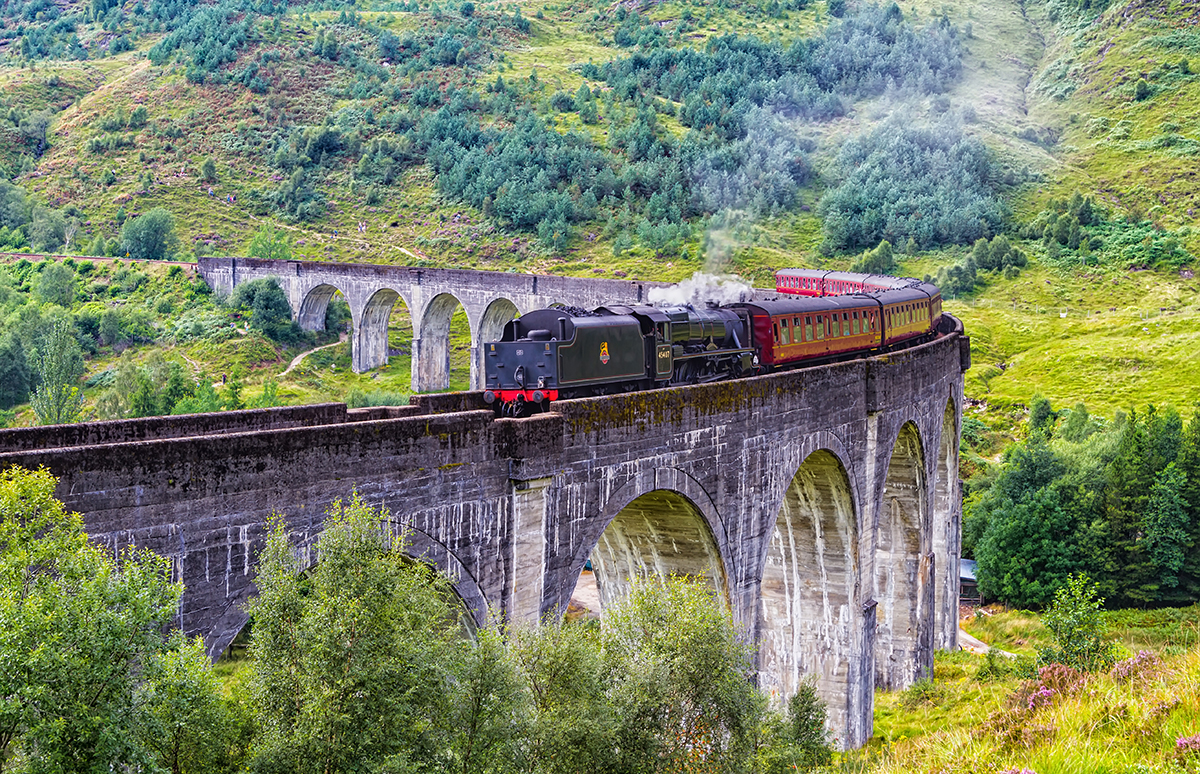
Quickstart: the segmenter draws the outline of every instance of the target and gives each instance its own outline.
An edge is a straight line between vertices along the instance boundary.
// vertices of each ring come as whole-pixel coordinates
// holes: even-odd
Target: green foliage
[[[349,408],[360,408],[378,406],[401,406],[408,405],[410,396],[408,393],[383,391],[365,392],[359,389],[353,389],[347,396],[345,402]]]
[[[1024,252],[1012,246],[1005,234],[1000,234],[990,240],[981,237],[975,241],[972,252],[964,262],[948,267],[939,267],[936,282],[946,298],[954,298],[974,291],[981,279],[980,271],[1003,272],[1004,278],[1013,279],[1017,277],[1021,269],[1027,266],[1028,258]]]
[[[284,231],[276,229],[271,223],[263,223],[247,245],[247,254],[252,257],[268,260],[291,260],[291,246]]]
[[[221,410],[221,399],[213,386],[212,379],[202,372],[198,376],[191,395],[186,394],[174,404],[171,413],[175,415],[202,413],[213,413]]]
[[[145,718],[138,729],[142,744],[152,755],[152,759],[164,770],[174,772],[236,772],[244,756],[245,731],[238,722],[242,713],[236,698],[225,698],[213,672],[211,662],[200,639],[188,640],[175,631],[167,642],[168,650],[152,654],[148,660],[137,700],[145,709]]]
[[[214,713],[198,713],[197,708],[221,702],[211,681],[190,679],[168,665],[186,661],[193,677],[202,666],[202,646],[165,633],[175,617],[183,587],[170,581],[170,562],[149,552],[127,549],[116,558],[88,541],[80,515],[67,513],[53,496],[56,480],[48,473],[11,468],[0,473],[0,659],[9,666],[0,673],[0,760],[27,760],[42,772],[106,771],[149,767],[167,762],[152,743],[158,740],[154,721],[168,718],[182,738],[211,744]],[[182,771],[202,770],[188,764]]]
[[[58,305],[69,309],[75,299],[75,287],[76,273],[74,269],[64,264],[53,262],[48,262],[37,276],[34,285],[34,294],[40,302]]]
[[[1107,670],[1116,660],[1115,644],[1105,641],[1100,610],[1104,600],[1098,596],[1097,587],[1085,574],[1071,576],[1065,585],[1055,593],[1053,603],[1043,617],[1043,621],[1055,637],[1056,647],[1042,649],[1039,654],[1040,663],[1061,663],[1084,672]]]
[[[38,206],[33,208],[32,215],[32,221],[29,232],[31,245],[34,250],[40,252],[61,252],[64,248],[66,229],[66,223],[64,217],[59,212]]]
[[[963,553],[977,558],[980,590],[987,597],[1028,608],[1046,605],[1071,572],[1086,571],[1114,605],[1179,604],[1200,600],[1200,566],[1192,550],[1199,538],[1200,454],[1196,452],[1200,426],[1194,417],[1185,431],[1181,417],[1171,409],[1134,412],[1104,426],[1090,418],[1084,405],[1076,405],[1051,441],[1055,411],[1041,398],[1034,401],[1028,441],[1010,447],[995,479],[978,481],[964,506]]]
[[[5,410],[25,402],[28,398],[33,377],[28,364],[24,347],[20,339],[10,331],[0,336],[0,410]]]
[[[404,558],[405,537],[396,532],[388,512],[367,507],[356,495],[349,504],[334,503],[316,546],[316,564],[305,577],[281,521],[276,524],[259,559],[258,582],[260,593],[249,605],[254,629],[250,651],[254,715],[261,731],[254,748],[254,765],[261,769],[307,772],[343,772],[385,766],[392,771],[432,764],[446,752],[453,712],[454,679],[464,649],[445,603],[445,581]]]
[[[304,335],[292,318],[292,311],[286,295],[275,278],[263,278],[238,285],[229,300],[229,305],[234,308],[250,310],[250,326],[262,331],[269,339],[285,343],[292,343],[302,340]]]
[[[864,252],[860,258],[853,264],[851,271],[872,274],[892,274],[896,268],[892,246],[888,241],[884,240],[875,248]]]
[[[1030,404],[1029,427],[1031,433],[1037,433],[1048,438],[1052,433],[1057,415],[1052,408],[1050,401],[1040,394],[1034,394]]]
[[[605,664],[596,632],[579,625],[548,623],[540,627],[513,631],[512,647],[528,691],[531,715],[527,740],[529,769],[538,774],[569,774],[611,770],[614,763],[614,743],[619,721],[606,695],[610,676]]]
[[[1151,490],[1146,513],[1143,519],[1145,530],[1144,539],[1149,556],[1156,569],[1159,581],[1164,588],[1176,588],[1179,584],[1179,572],[1184,567],[1187,553],[1194,545],[1190,532],[1191,523],[1181,494],[1187,485],[1187,477],[1172,461],[1158,474]]]
[[[1059,430],[1059,434],[1063,439],[1072,443],[1079,443],[1086,439],[1095,429],[1091,422],[1086,406],[1082,403],[1077,403],[1075,407],[1066,412],[1066,418]]]
[[[1048,603],[1056,588],[1080,567],[1079,548],[1073,537],[1076,527],[1068,494],[1055,487],[1048,487],[1024,494],[1018,501],[1004,500],[990,516],[986,530],[975,549],[977,561],[980,593],[990,599],[1002,599],[1023,607],[1038,607]]]
[[[235,411],[241,410],[246,407],[241,395],[243,388],[244,371],[239,363],[233,369],[226,384],[226,395],[222,403],[222,408],[226,410]]]
[[[701,765],[719,771],[736,770],[752,755],[764,711],[764,699],[749,682],[754,670],[750,649],[741,639],[729,613],[713,601],[710,588],[685,578],[665,582],[636,582],[624,604],[607,611],[602,636],[605,657],[613,682],[608,695],[617,716],[617,759],[610,772],[682,772]]]
[[[178,247],[174,216],[164,208],[157,207],[125,223],[121,233],[121,252],[134,260],[164,260],[173,256]]]
[[[893,121],[868,134],[847,140],[839,153],[837,163],[840,181],[821,201],[825,215],[823,252],[863,248],[886,240],[893,244],[913,238],[921,249],[947,244],[968,244],[1000,229],[1006,211],[990,186],[991,156],[982,143],[964,134],[958,123],[947,120],[936,126],[920,127]]]
[[[203,182],[210,183],[217,182],[217,174],[215,160],[209,155],[202,163],[200,169],[200,177]]]
[[[34,368],[38,382],[31,398],[31,403],[39,422],[44,425],[50,425],[76,422],[82,409],[82,391],[79,383],[84,371],[82,355],[71,324],[65,318],[56,318],[37,347],[33,359]]]
[[[811,681],[805,681],[787,704],[786,717],[769,728],[768,739],[760,756],[763,774],[780,774],[784,772],[807,771],[832,763],[832,751],[825,726],[827,714],[826,707],[817,695],[815,687]]]
[[[305,170],[297,167],[291,174],[271,195],[271,200],[280,211],[300,221],[315,220],[323,214],[325,209],[324,198],[311,184]]]
[[[213,4],[166,3],[155,7],[169,22],[174,29],[149,50],[149,60],[156,65],[162,65],[173,57],[186,63],[186,76],[190,82],[202,83],[217,72],[221,66],[235,61],[238,49],[247,41],[253,25],[253,15],[244,12],[250,9],[248,4],[234,0],[224,0]]]

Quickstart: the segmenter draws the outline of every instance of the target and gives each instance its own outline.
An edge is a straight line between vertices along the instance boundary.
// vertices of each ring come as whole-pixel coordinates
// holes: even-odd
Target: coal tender
[[[551,401],[726,379],[752,371],[758,362],[749,337],[746,311],[713,306],[702,310],[690,306],[660,308],[648,306],[605,306],[592,311],[565,306],[533,311],[507,323],[500,341],[485,344],[485,400],[502,415],[519,416],[548,408]]]

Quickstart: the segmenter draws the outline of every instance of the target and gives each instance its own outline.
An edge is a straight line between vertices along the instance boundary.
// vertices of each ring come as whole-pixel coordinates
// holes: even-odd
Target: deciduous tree
[[[125,223],[121,232],[121,252],[136,260],[161,260],[171,257],[178,248],[178,238],[175,232],[175,220],[172,214],[162,207],[157,207]]]
[[[50,328],[42,338],[34,355],[33,361],[38,383],[30,402],[41,424],[48,425],[68,423],[76,421],[82,409],[82,394],[80,382],[84,369],[82,354],[71,323],[66,318],[57,318],[51,324]]]
[[[196,666],[194,651],[199,646],[165,634],[176,614],[183,587],[171,581],[170,561],[146,551],[129,548],[116,557],[88,541],[80,515],[66,512],[53,495],[56,481],[49,473],[12,468],[0,473],[0,664],[0,767],[15,752],[37,772],[71,774],[75,772],[150,769],[158,756],[147,743],[146,724],[154,716],[174,715],[183,706],[215,702],[212,683],[180,687],[170,708],[161,706],[162,688],[171,681],[157,677],[170,662],[173,647]],[[194,712],[186,716],[193,724],[188,733],[208,744]],[[200,771],[198,767],[178,767],[174,771]]]

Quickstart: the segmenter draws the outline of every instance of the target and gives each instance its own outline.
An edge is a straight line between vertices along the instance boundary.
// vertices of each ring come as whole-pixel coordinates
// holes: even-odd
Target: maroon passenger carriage
[[[535,310],[506,324],[501,341],[485,343],[485,400],[502,413],[517,415],[548,408],[554,400],[728,379],[899,349],[935,338],[942,315],[940,290],[916,279],[787,268],[776,273],[776,297],[705,308],[683,307],[607,306],[592,311],[564,308]]]

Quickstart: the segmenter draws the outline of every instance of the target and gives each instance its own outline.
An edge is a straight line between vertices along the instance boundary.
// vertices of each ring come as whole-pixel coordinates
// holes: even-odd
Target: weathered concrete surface
[[[478,390],[483,387],[482,362],[483,342],[499,340],[505,324],[519,314],[558,303],[591,308],[610,303],[645,303],[647,290],[666,283],[565,277],[470,270],[415,268],[384,265],[205,257],[198,259],[197,270],[219,296],[227,296],[239,283],[269,277],[277,279],[288,296],[295,318],[305,331],[324,328],[326,309],[336,290],[342,293],[350,307],[353,327],[352,350],[353,370],[361,373],[387,364],[387,324],[396,301],[402,301],[413,319],[412,391],[445,390],[449,385],[449,329],[452,315],[461,304],[471,328],[471,385]]]
[[[188,437],[135,436],[149,440],[0,453],[0,465],[46,466],[60,478],[58,494],[70,508],[81,511],[94,538],[115,547],[135,542],[170,556],[187,588],[178,618],[181,629],[205,635],[212,654],[221,653],[247,619],[242,606],[253,592],[254,563],[272,512],[286,513],[296,542],[309,558],[329,502],[357,490],[367,502],[387,506],[396,522],[412,529],[411,551],[445,572],[480,623],[494,610],[520,622],[561,614],[589,556],[605,601],[618,598],[633,577],[688,573],[706,578],[728,600],[735,619],[758,646],[760,684],[782,702],[809,675],[830,705],[830,724],[840,745],[858,746],[870,736],[874,685],[904,687],[931,670],[934,645],[953,645],[957,630],[956,568],[958,551],[957,440],[969,341],[958,332],[899,354],[743,380],[557,403],[555,412],[524,420],[494,419],[476,392],[418,397],[412,407],[348,412],[347,421]],[[115,430],[100,428],[96,437],[119,437]]]
[[[165,438],[244,432],[302,426],[343,423],[350,420],[345,404],[332,403],[301,406],[149,418],[100,422],[89,422],[61,425],[0,429],[0,451],[40,450],[49,448],[106,444]]]

